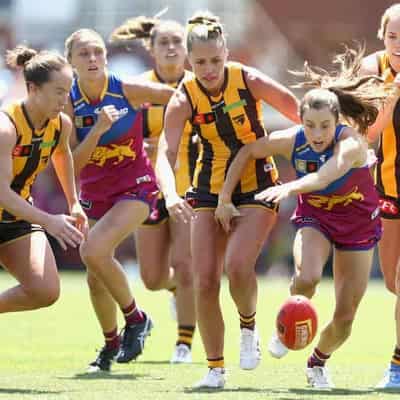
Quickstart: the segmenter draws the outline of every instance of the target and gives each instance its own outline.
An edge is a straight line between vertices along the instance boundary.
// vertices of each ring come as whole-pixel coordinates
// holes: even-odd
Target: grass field
[[[400,394],[376,392],[372,388],[381,377],[391,355],[394,342],[393,298],[386,291],[381,282],[372,282],[361,306],[351,339],[330,359],[330,370],[337,389],[330,392],[311,390],[306,385],[304,375],[305,361],[312,347],[300,352],[292,352],[283,360],[274,360],[267,353],[265,347],[273,328],[274,319],[277,308],[287,296],[288,282],[260,280],[259,301],[257,320],[263,347],[263,361],[256,371],[241,371],[238,366],[238,351],[239,333],[237,316],[225,284],[222,295],[226,326],[226,348],[225,355],[228,372],[228,382],[225,390],[218,392],[191,391],[190,386],[202,377],[206,370],[205,358],[197,332],[194,344],[194,361],[192,365],[171,366],[168,361],[171,355],[176,337],[175,326],[169,315],[169,294],[165,292],[152,293],[144,290],[138,279],[133,285],[139,304],[151,314],[155,323],[154,331],[146,344],[145,352],[136,363],[114,366],[113,374],[96,376],[85,374],[86,365],[95,358],[95,349],[102,346],[102,338],[89,302],[84,275],[80,273],[62,273],[62,295],[57,304],[48,309],[27,313],[2,315],[0,319],[1,344],[0,351],[0,399],[54,399],[58,400],[115,399],[203,399],[279,399],[283,400],[302,399],[399,399]],[[320,315],[320,325],[324,324],[331,313],[334,301],[333,285],[328,280],[321,285],[314,301]],[[4,289],[14,283],[7,274],[0,274],[0,287]]]

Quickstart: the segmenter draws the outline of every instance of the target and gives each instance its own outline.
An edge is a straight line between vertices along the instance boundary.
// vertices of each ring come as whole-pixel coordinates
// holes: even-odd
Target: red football
[[[276,324],[278,335],[282,343],[291,350],[299,350],[305,348],[314,338],[316,334],[318,321],[316,310],[308,298],[301,295],[296,295],[291,297],[281,306],[276,320]]]

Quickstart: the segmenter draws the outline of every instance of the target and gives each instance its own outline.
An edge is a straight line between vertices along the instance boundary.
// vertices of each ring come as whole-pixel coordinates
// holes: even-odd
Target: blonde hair
[[[383,40],[385,36],[388,23],[393,18],[400,16],[400,3],[396,3],[391,6],[385,10],[385,11],[381,18],[381,22],[380,27],[378,31],[377,36],[379,39]]]
[[[49,51],[42,51],[38,52],[35,50],[24,45],[18,45],[12,50],[8,50],[6,54],[6,64],[12,68],[22,67],[25,81],[27,83],[33,83],[38,86],[50,81],[52,71],[59,71],[66,67],[70,68],[68,61],[58,53]]]
[[[221,23],[219,18],[208,11],[198,11],[188,20],[186,30],[186,47],[188,53],[192,51],[194,41],[201,41],[216,40],[221,39],[225,45],[226,43],[226,39],[224,34],[223,27]]]
[[[83,28],[78,30],[74,32],[69,36],[67,38],[65,41],[64,50],[64,54],[68,61],[71,62],[72,49],[75,42],[75,41],[80,39],[85,36],[91,36],[95,38],[101,43],[106,51],[106,47],[103,39],[99,33],[94,30],[86,28]]]

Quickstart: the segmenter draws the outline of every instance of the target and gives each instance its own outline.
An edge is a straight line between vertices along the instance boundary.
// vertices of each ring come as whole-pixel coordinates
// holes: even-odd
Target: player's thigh
[[[135,241],[138,260],[142,275],[150,274],[155,270],[169,270],[170,234],[167,220],[166,222],[151,226],[140,226],[135,233]]]
[[[191,222],[185,222],[176,219],[170,218],[169,222],[169,226],[171,238],[170,259],[172,267],[179,273],[191,272],[191,263],[192,259],[191,254]]]
[[[306,280],[313,280],[320,279],[324,267],[329,257],[331,249],[331,242],[318,230],[311,227],[302,227],[297,230],[293,245],[293,253],[295,264],[295,272],[296,276],[301,277]]]
[[[382,219],[383,232],[382,237],[378,245],[380,265],[386,284],[390,287],[395,287],[396,275],[399,275],[400,265],[400,219]]]
[[[89,230],[88,241],[95,243],[99,252],[107,252],[115,248],[146,219],[149,213],[149,206],[145,202],[134,200],[122,200],[113,205],[112,207],[103,217],[98,220],[94,226]]]
[[[220,282],[223,266],[222,259],[225,249],[225,242],[226,238],[222,229],[215,220],[214,215],[214,211],[210,210],[204,211],[196,211],[196,218],[191,221],[191,247],[190,245],[193,267],[193,273],[195,278],[195,282]]]
[[[266,208],[260,207],[240,207],[241,216],[234,219],[232,232],[228,235],[228,239],[225,257],[225,264],[228,274],[239,268],[249,268],[254,269],[254,265],[259,254],[277,220],[277,216],[275,212]]]
[[[44,232],[34,232],[30,234],[19,238],[9,243],[3,244],[0,248],[0,260],[6,270],[8,271],[23,285],[31,286],[36,285],[41,286],[45,289],[50,287],[54,290],[59,290],[59,281],[55,258],[48,240]]]

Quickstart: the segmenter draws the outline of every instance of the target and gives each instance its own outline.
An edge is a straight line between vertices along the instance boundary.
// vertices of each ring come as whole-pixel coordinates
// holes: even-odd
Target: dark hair
[[[223,29],[222,25],[220,22],[219,18],[208,11],[199,11],[194,14],[187,22],[186,34],[186,47],[188,52],[192,51],[194,41],[204,41],[220,39],[226,44],[226,40]]]
[[[12,68],[22,67],[24,76],[26,83],[33,83],[38,86],[39,86],[51,80],[51,71],[59,71],[70,64],[67,60],[56,52],[44,51],[37,52],[37,51],[24,45],[19,45],[12,50],[8,50],[6,54],[6,64]]]
[[[315,89],[323,89],[308,92],[304,97],[300,105],[300,117],[302,118],[305,111],[310,108],[321,109],[319,108],[328,107],[338,120],[339,114],[351,124],[355,126],[362,134],[365,134],[369,126],[375,122],[380,108],[390,93],[395,87],[391,84],[385,84],[381,78],[375,75],[359,76],[361,61],[365,52],[365,46],[359,45],[355,50],[345,46],[345,52],[334,57],[333,62],[338,66],[338,70],[330,73],[321,68],[311,68],[306,61],[303,71],[299,72],[291,72],[295,75],[304,79],[304,81],[294,86],[298,88]]]
[[[114,30],[110,36],[110,42],[123,42],[141,39],[146,49],[151,49],[154,45],[155,39],[160,30],[165,27],[170,27],[177,30],[183,30],[183,26],[174,20],[163,20],[153,17],[138,16],[138,17],[128,19],[121,25]]]

